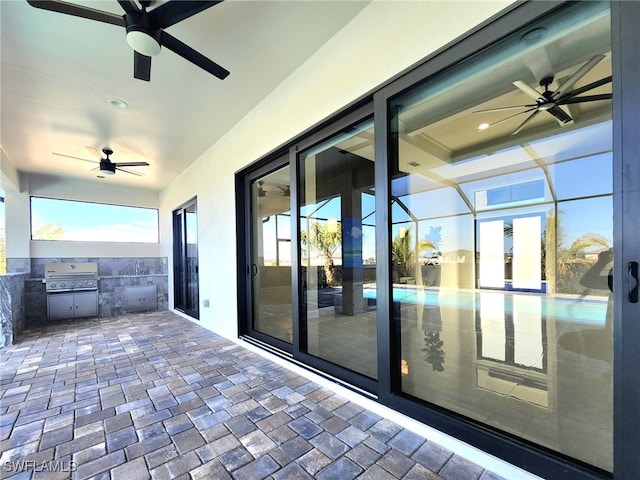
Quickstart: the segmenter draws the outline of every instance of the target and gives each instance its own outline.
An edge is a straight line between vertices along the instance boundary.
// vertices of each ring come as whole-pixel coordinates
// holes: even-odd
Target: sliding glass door
[[[604,470],[613,471],[612,267],[614,239],[611,50],[609,5],[595,2],[568,9],[530,25],[479,55],[405,92],[392,101],[391,252],[393,294],[393,321],[400,352],[394,367],[401,380],[401,392]]]
[[[253,334],[268,342],[272,342],[284,350],[289,350],[293,340],[292,294],[292,279],[291,212],[290,169],[287,164],[277,169],[250,179],[248,183],[251,209],[249,243],[250,256],[246,267],[246,271],[250,293],[250,317]]]
[[[174,253],[173,259],[174,267],[174,308],[181,311],[194,318],[199,319],[199,284],[198,275],[199,271],[198,262],[197,221],[197,200],[193,199],[174,211],[173,215]]]

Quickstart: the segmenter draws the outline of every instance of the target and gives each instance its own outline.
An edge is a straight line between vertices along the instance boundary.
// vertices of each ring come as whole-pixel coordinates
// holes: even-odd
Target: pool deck
[[[81,319],[58,322],[26,330],[14,345],[0,349],[2,373],[0,408],[2,419],[0,426],[2,478],[23,479],[237,479],[402,479],[497,480],[502,477],[409,429],[403,427],[305,375],[240,344],[223,338],[172,312],[165,311],[103,319]],[[518,478],[536,478],[524,472]]]

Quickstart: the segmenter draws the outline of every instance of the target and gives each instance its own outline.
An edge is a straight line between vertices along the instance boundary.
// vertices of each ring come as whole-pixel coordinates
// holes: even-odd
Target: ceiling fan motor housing
[[[100,161],[100,165],[99,169],[102,174],[111,175],[115,175],[116,165],[107,159],[101,159]]]
[[[153,28],[149,21],[149,16],[143,11],[141,12],[128,12],[125,14],[126,32],[126,38],[129,45],[137,52],[143,55],[151,57],[160,53],[161,47],[160,38],[161,30],[157,28]]]

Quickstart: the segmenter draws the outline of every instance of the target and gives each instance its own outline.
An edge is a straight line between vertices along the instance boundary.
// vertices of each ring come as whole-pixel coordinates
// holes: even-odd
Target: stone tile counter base
[[[127,289],[131,287],[155,286],[158,310],[168,310],[168,290],[167,257],[155,257],[133,258],[123,258],[32,258],[24,281],[25,309],[26,324],[30,325],[46,323],[47,315],[46,287],[43,281],[45,274],[45,264],[50,263],[73,263],[96,262],[98,266],[98,316],[103,318],[120,316],[127,313]],[[15,268],[25,269],[23,258],[11,263]]]

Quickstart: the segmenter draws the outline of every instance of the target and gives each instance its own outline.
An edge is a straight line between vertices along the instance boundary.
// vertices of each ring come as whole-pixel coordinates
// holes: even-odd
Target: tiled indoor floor
[[[86,319],[56,323],[26,330],[13,346],[0,349],[2,374],[0,407],[1,477],[14,480],[34,478],[157,479],[340,479],[473,479],[492,480],[500,477],[362,407],[301,375],[168,311],[104,319]]]

